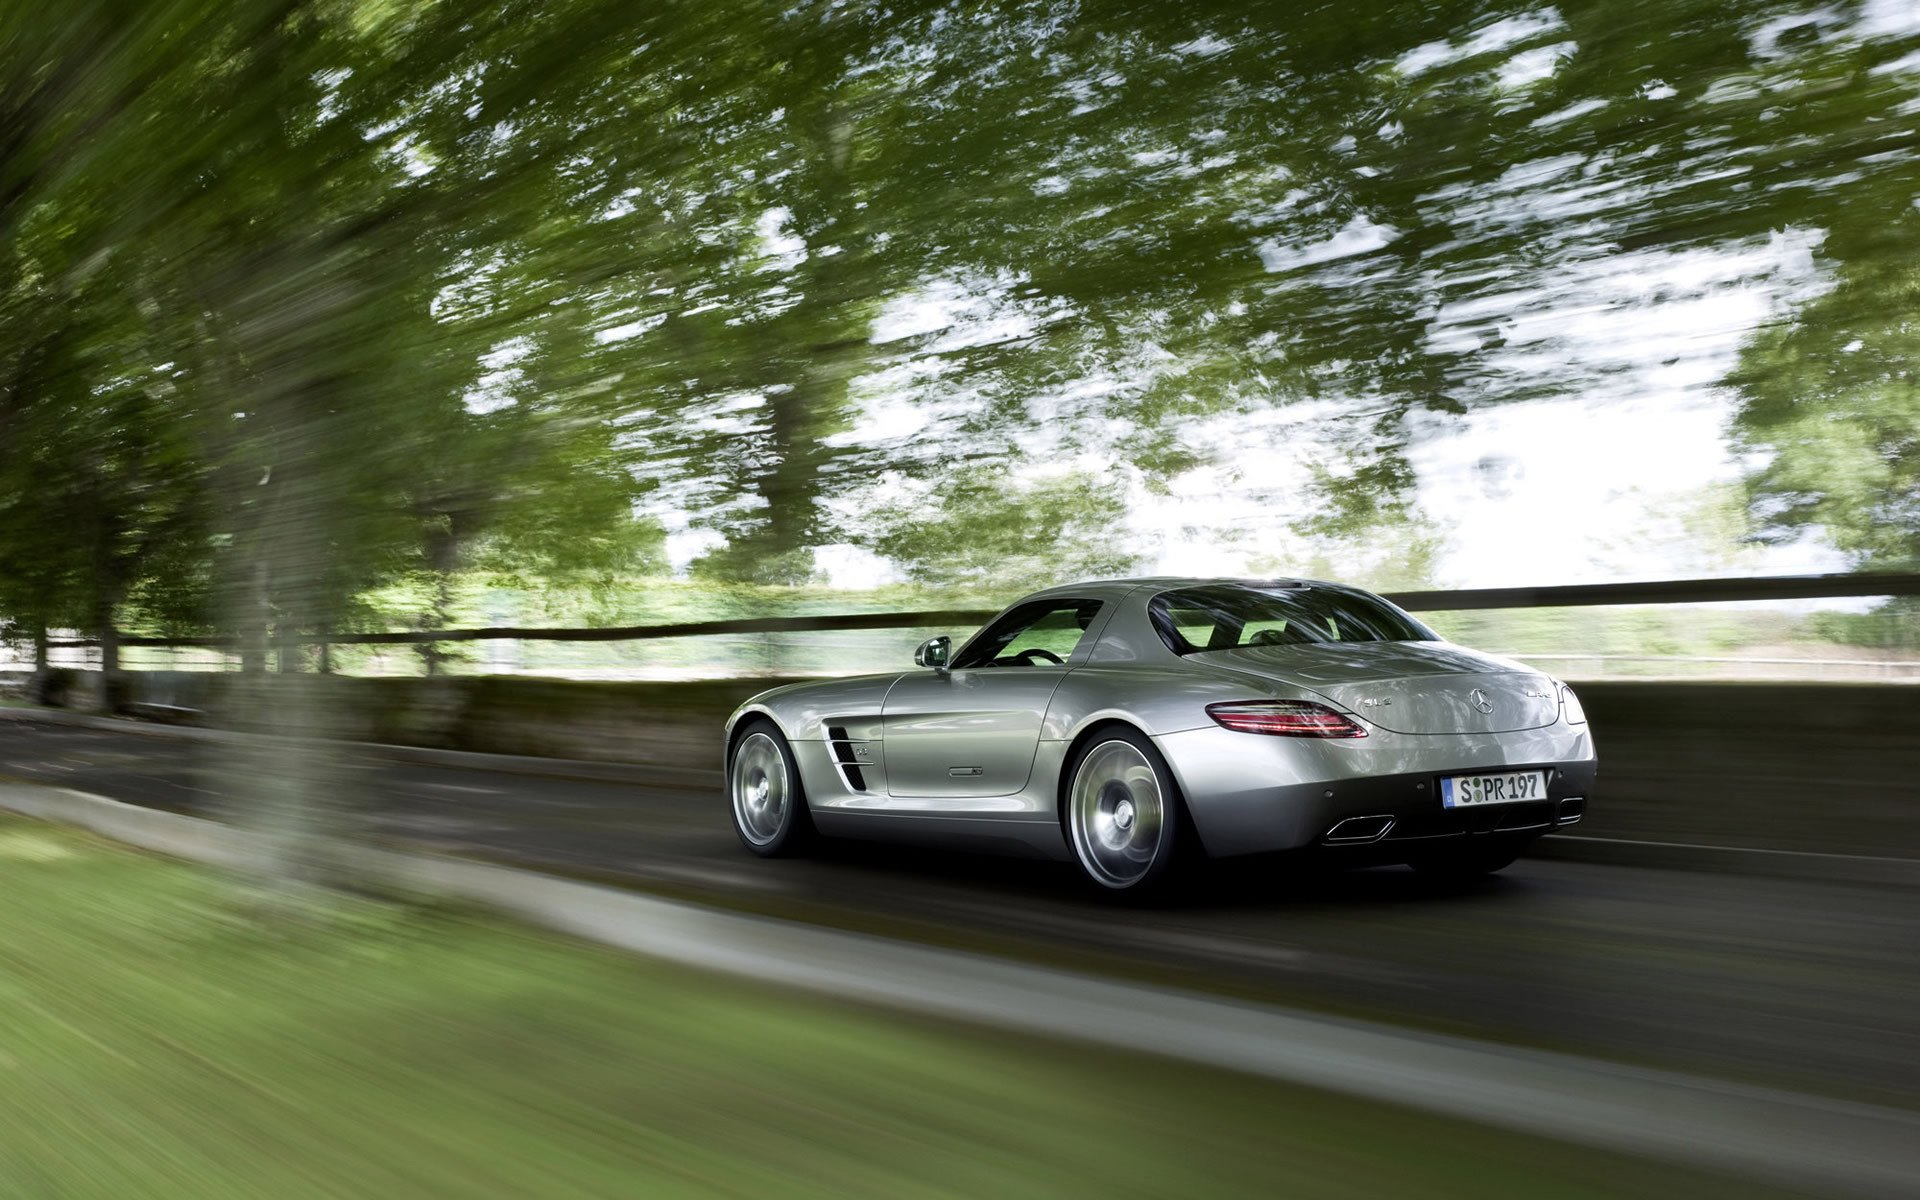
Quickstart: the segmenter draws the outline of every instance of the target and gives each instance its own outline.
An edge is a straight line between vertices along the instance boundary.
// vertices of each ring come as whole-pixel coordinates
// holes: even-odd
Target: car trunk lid
[[[1516,662],[1439,642],[1357,642],[1288,646],[1253,646],[1206,653],[1207,660],[1216,665],[1315,692],[1381,729],[1407,734],[1458,734],[1510,732],[1546,726],[1559,718],[1558,692],[1551,679]]]

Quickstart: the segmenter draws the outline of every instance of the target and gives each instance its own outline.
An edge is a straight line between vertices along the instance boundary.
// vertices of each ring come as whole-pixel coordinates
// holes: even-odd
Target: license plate
[[[1544,770],[1487,773],[1444,777],[1440,781],[1443,806],[1447,808],[1465,807],[1544,800],[1547,796],[1547,774]]]

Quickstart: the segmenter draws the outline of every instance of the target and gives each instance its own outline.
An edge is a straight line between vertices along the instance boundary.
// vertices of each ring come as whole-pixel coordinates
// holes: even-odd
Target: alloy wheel
[[[1069,823],[1074,849],[1086,872],[1104,886],[1118,890],[1137,885],[1151,874],[1164,851],[1170,813],[1156,770],[1143,752],[1129,741],[1115,739],[1098,744],[1080,761],[1069,796]]]
[[[766,846],[778,836],[785,821],[792,794],[785,756],[768,733],[755,732],[743,739],[735,753],[731,782],[732,803],[737,824],[744,838],[758,846]]]

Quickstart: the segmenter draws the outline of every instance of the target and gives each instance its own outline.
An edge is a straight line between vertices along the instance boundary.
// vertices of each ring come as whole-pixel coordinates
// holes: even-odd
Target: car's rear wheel
[[[1432,851],[1413,860],[1408,864],[1423,875],[1444,882],[1466,882],[1498,872],[1513,863],[1526,848],[1526,843],[1502,839],[1489,843],[1476,843]]]
[[[1065,801],[1067,830],[1079,871],[1092,883],[1114,892],[1139,892],[1150,888],[1166,874],[1174,858],[1181,824],[1178,791],[1162,756],[1145,736],[1130,728],[1116,727],[1097,734],[1079,749],[1069,767]]]
[[[803,848],[812,836],[813,830],[795,760],[784,736],[769,719],[752,720],[735,744],[729,760],[727,784],[733,825],[746,849],[765,858],[791,854]]]

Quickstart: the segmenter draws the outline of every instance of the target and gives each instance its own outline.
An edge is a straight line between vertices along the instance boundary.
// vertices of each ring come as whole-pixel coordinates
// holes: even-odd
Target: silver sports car
[[[1572,689],[1519,663],[1449,644],[1388,600],[1355,588],[1308,580],[1247,581],[1157,578],[1080,583],[1039,592],[1008,607],[954,653],[943,636],[920,646],[914,671],[788,685],[754,696],[728,719],[725,744],[726,783],[735,830],[754,854],[790,854],[816,834],[910,840],[1067,859],[1095,884],[1113,890],[1145,889],[1180,856],[1307,850],[1356,864],[1404,863],[1439,875],[1476,875],[1505,867],[1541,832],[1580,820],[1596,775],[1595,743]]]

